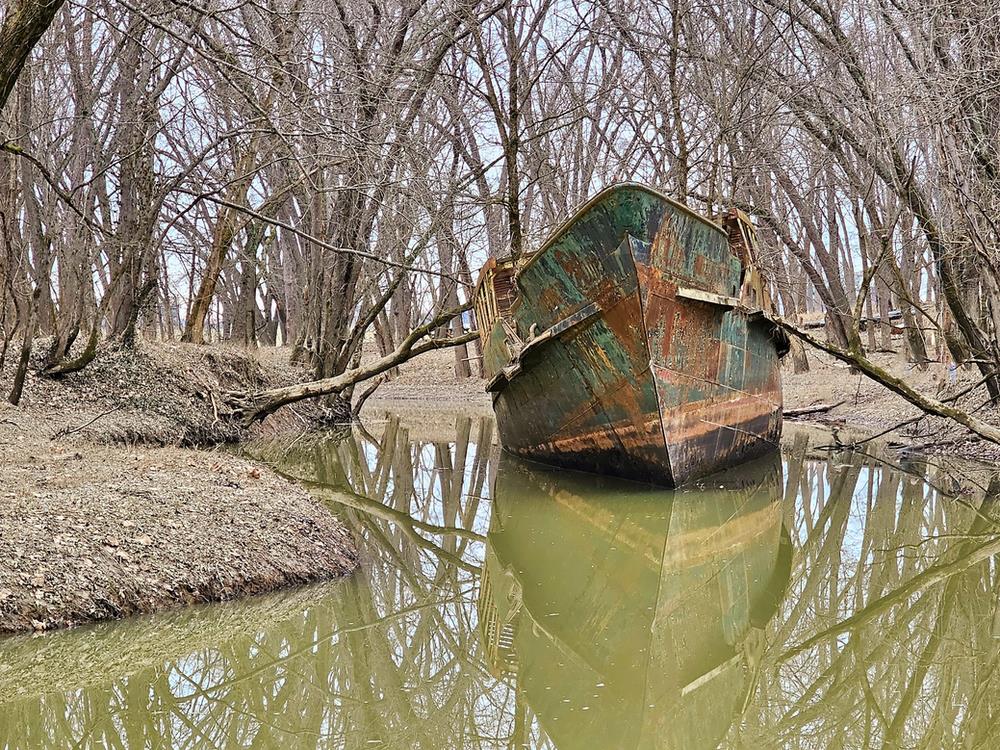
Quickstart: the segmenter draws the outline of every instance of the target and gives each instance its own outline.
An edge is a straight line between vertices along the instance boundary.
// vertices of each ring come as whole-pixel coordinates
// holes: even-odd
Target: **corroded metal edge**
[[[724,229],[649,187],[626,183],[607,188],[589,200],[518,270],[505,262],[507,280],[513,278],[517,295],[504,317],[483,334],[484,354],[502,443],[506,449],[525,458],[588,471],[614,474],[666,486],[682,484],[772,449],[781,429],[780,380],[776,380],[776,359],[782,352],[760,327],[765,324],[770,300],[765,280],[745,271],[753,269],[751,240],[728,225]],[[550,342],[545,346],[528,346],[535,338]],[[504,332],[513,323],[519,333]],[[497,263],[483,272],[497,273]]]
[[[527,340],[521,350],[512,358],[508,367],[503,368],[492,378],[486,383],[486,392],[497,393],[508,382],[521,371],[521,362],[525,356],[547,343],[564,334],[602,312],[597,303],[592,303],[568,316],[545,331]]]
[[[728,238],[728,234],[723,226],[713,221],[660,191],[640,183],[630,182],[620,182],[606,187],[590,198],[580,206],[563,222],[552,232],[539,249],[526,258],[520,265],[515,275],[515,279],[519,279],[522,272],[529,267],[569,230],[576,221],[609,195],[622,190],[639,190],[654,196],[680,211],[716,230]]]

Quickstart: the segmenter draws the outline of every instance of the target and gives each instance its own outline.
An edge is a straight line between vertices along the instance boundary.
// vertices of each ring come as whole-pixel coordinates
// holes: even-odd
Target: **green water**
[[[997,613],[999,532],[993,521],[1000,482],[986,473],[877,455],[828,451],[802,434],[787,440],[783,453],[688,490],[671,492],[532,466],[497,452],[490,420],[459,417],[434,441],[415,440],[394,417],[376,431],[253,446],[255,452],[306,483],[350,526],[362,550],[364,566],[351,578],[242,602],[208,606],[64,632],[0,640],[0,748],[562,748],[990,748],[1000,746],[1000,623]]]

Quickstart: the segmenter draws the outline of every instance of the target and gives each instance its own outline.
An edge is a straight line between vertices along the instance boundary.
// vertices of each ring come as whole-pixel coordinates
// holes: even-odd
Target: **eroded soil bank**
[[[220,600],[341,575],[357,567],[357,553],[349,534],[329,510],[301,489],[260,466],[226,452],[181,447],[234,438],[231,427],[219,419],[213,394],[224,390],[290,382],[302,375],[276,362],[265,364],[236,350],[181,346],[156,346],[133,352],[107,352],[82,373],[56,381],[31,377],[20,407],[0,406],[0,632],[50,628],[156,610],[189,602]],[[7,394],[12,376],[10,363],[0,375],[0,393]]]

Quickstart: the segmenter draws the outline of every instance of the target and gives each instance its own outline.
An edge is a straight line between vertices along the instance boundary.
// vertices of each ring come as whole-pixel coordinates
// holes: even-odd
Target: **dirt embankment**
[[[0,406],[0,632],[47,628],[155,610],[181,603],[224,599],[343,574],[357,566],[356,551],[348,533],[329,511],[306,492],[264,468],[228,453],[185,448],[235,438],[235,428],[218,416],[217,392],[291,382],[302,375],[289,367],[234,350],[179,345],[106,352],[81,373],[55,381],[31,376],[20,407]],[[0,374],[0,392],[6,397],[12,376],[11,363]]]
[[[0,631],[45,628],[154,610],[182,602],[224,599],[293,583],[333,577],[356,567],[354,547],[340,523],[301,488],[231,453],[191,448],[239,438],[238,430],[219,415],[218,394],[227,390],[249,390],[299,381],[306,373],[287,365],[287,350],[262,350],[252,356],[234,348],[147,344],[136,351],[105,352],[83,372],[55,381],[31,376],[19,409],[0,401]],[[997,461],[1000,451],[947,420],[927,418],[901,398],[824,356],[809,352],[812,371],[796,376],[788,362],[782,376],[786,409],[833,402],[837,407],[807,419],[858,435],[891,430],[886,437],[910,450]],[[387,412],[404,413],[429,425],[445,411],[491,415],[490,400],[480,379],[455,379],[453,351],[430,352],[401,368],[400,375],[369,398],[362,416],[373,427]],[[977,382],[977,373],[960,369],[953,373],[937,364],[918,372],[892,355],[876,355],[877,362],[942,400]],[[263,431],[303,428],[310,423],[308,405],[283,409],[263,426]],[[1000,413],[984,406],[985,395],[977,389],[956,403],[986,420],[1000,424]],[[13,367],[10,362],[0,374],[0,396],[8,393]]]

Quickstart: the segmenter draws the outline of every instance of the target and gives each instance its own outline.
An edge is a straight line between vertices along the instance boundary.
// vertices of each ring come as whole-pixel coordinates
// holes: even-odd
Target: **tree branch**
[[[957,408],[920,393],[904,381],[876,365],[860,353],[849,351],[829,342],[822,340],[777,315],[771,319],[784,330],[816,348],[858,369],[867,377],[897,394],[926,413],[950,419],[964,426],[979,436],[996,444],[1000,444],[1000,428],[985,422]]]
[[[416,328],[391,352],[367,364],[352,368],[336,376],[300,384],[272,389],[253,394],[238,393],[230,394],[226,400],[228,406],[233,409],[234,415],[247,426],[261,420],[282,406],[307,399],[338,394],[352,385],[377,376],[423,353],[436,349],[453,347],[470,342],[478,337],[478,331],[473,331],[454,338],[424,338],[432,332],[462,313],[472,308],[470,303],[441,313],[425,324]]]

